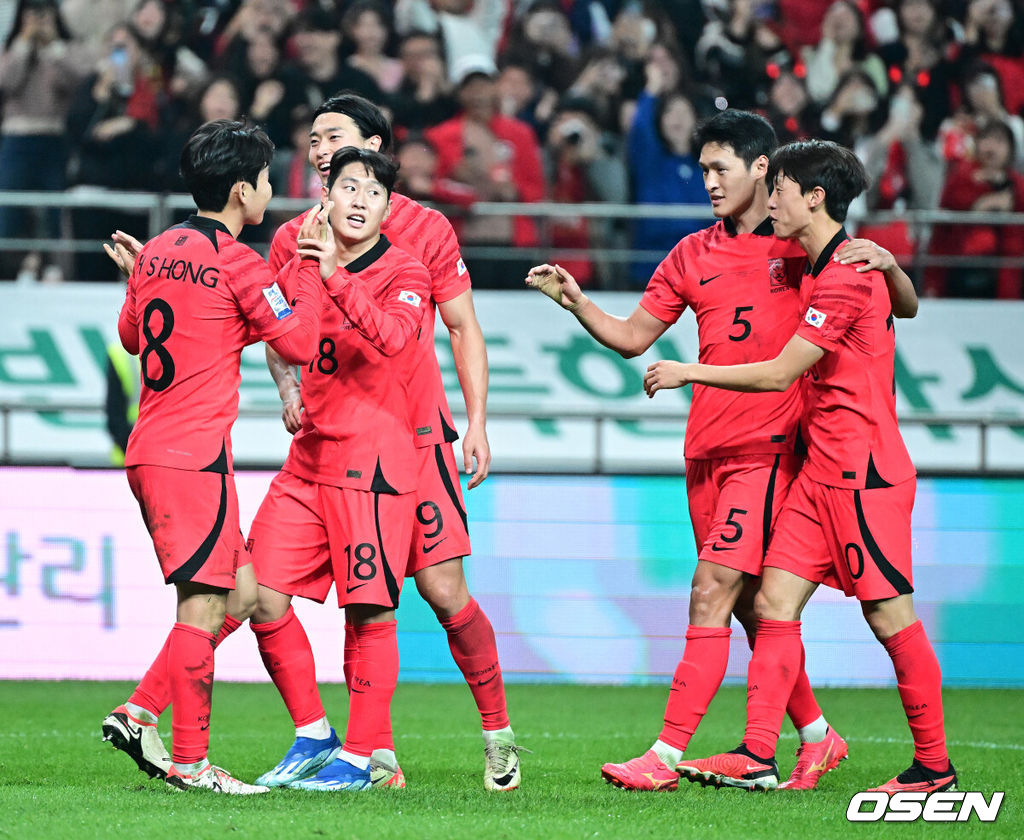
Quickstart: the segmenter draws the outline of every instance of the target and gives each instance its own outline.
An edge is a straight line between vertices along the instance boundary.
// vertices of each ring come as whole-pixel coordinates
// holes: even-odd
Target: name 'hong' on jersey
[[[775,238],[770,219],[749,234],[738,234],[730,220],[724,220],[683,238],[657,267],[639,304],[653,316],[667,323],[675,323],[687,307],[694,311],[698,330],[700,363],[729,366],[775,358],[796,331],[800,316],[799,280],[805,256],[796,243]],[[694,385],[686,431],[685,448],[687,459],[709,459],[745,454],[793,453],[802,405],[798,383],[781,393],[745,393]]]

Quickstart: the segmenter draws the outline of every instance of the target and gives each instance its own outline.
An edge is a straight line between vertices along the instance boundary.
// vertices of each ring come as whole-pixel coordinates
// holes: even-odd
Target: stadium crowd
[[[869,219],[873,211],[930,210],[1024,212],[1024,7],[1009,0],[664,0],[644,3],[634,0],[285,0],[17,0],[0,20],[0,32],[8,32],[0,59],[0,191],[76,189],[183,191],[176,160],[185,138],[204,120],[245,116],[264,126],[277,147],[272,174],[276,196],[318,197],[321,181],[306,159],[312,108],[340,89],[349,89],[380,103],[394,119],[402,193],[444,206],[470,253],[493,254],[509,246],[572,249],[577,258],[562,261],[584,286],[642,288],[656,263],[682,236],[709,223],[710,219],[603,220],[581,216],[550,219],[467,214],[475,202],[600,202],[704,205],[704,187],[690,137],[697,121],[727,107],[755,110],[770,119],[782,142],[815,136],[851,146],[867,167],[872,187],[851,214]],[[915,276],[923,295],[1022,298],[1024,226],[982,224],[938,225],[926,243],[917,225],[863,223],[858,231],[897,254],[980,260],[950,268],[934,261]],[[0,205],[0,238],[59,234],[60,214]],[[89,208],[70,213],[73,238],[103,240],[116,228],[140,230],[139,216]],[[469,258],[477,287],[519,287],[529,263]],[[61,269],[32,254],[0,252],[0,277],[62,278]],[[647,252],[652,257],[612,271],[584,253],[595,243]],[[116,279],[116,271],[99,249],[78,255],[70,279]],[[267,243],[280,219],[271,218],[254,236]]]

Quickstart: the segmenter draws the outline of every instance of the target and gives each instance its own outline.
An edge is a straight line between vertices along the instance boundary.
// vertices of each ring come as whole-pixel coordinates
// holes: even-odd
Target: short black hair
[[[749,169],[760,156],[770,156],[779,144],[774,128],[764,117],[747,111],[728,109],[708,118],[700,123],[694,133],[693,148],[698,154],[707,143],[716,143],[721,146],[729,146],[737,157],[741,158]]]
[[[238,121],[220,119],[206,122],[193,132],[183,148],[180,158],[180,173],[199,210],[218,212],[226,208],[232,187],[239,181],[249,182],[255,189],[261,171],[269,165],[273,157],[274,146],[267,133],[257,126]]]
[[[335,152],[331,160],[330,171],[327,183],[328,192],[332,189],[342,170],[351,163],[361,163],[385,189],[389,198],[393,190],[399,168],[398,164],[389,157],[379,152],[368,149],[353,147],[345,147]]]
[[[772,154],[767,175],[769,183],[774,183],[777,176],[782,175],[796,182],[804,194],[819,186],[825,191],[825,209],[832,220],[841,223],[845,222],[850,203],[868,187],[868,178],[863,164],[851,150],[832,141],[806,140],[793,142],[781,147]]]
[[[391,127],[386,117],[379,107],[364,97],[350,91],[341,91],[328,98],[314,111],[313,120],[326,113],[339,113],[348,116],[359,130],[365,140],[375,135],[381,138],[380,151],[385,152],[390,150],[393,141]]]

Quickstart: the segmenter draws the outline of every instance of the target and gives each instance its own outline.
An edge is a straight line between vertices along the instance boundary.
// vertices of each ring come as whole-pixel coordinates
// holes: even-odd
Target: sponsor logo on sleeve
[[[288,302],[276,282],[271,287],[263,289],[262,292],[270,307],[278,320],[280,320],[291,315],[293,311],[290,307]]]
[[[467,268],[462,258],[460,257],[457,262],[457,273],[460,277],[467,272]]]
[[[415,307],[419,307],[421,302],[421,297],[412,291],[403,290],[399,294],[398,299],[403,302]]]
[[[805,322],[814,327],[820,329],[824,325],[827,315],[809,306],[804,318]]]

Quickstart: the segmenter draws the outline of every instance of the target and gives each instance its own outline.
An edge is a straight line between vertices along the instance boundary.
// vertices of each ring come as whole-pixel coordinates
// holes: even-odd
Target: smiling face
[[[704,175],[705,187],[708,193],[714,215],[719,218],[740,216],[753,203],[759,181],[763,180],[767,167],[767,158],[761,155],[749,168],[730,146],[709,141],[701,150],[699,163]]]
[[[798,237],[808,229],[811,223],[811,202],[814,191],[803,194],[799,183],[780,172],[774,183],[774,190],[769,198],[768,207],[776,236],[787,239]]]
[[[353,147],[379,150],[381,137],[375,136],[364,138],[359,128],[348,115],[337,113],[325,113],[316,118],[310,132],[309,161],[319,174],[323,183],[326,184],[330,171],[331,158],[335,152],[344,147]]]
[[[355,161],[346,165],[339,173],[329,193],[324,186],[325,199],[335,202],[330,217],[330,224],[337,240],[349,247],[372,240],[379,235],[381,224],[390,210],[390,199],[386,189],[363,163]]]

